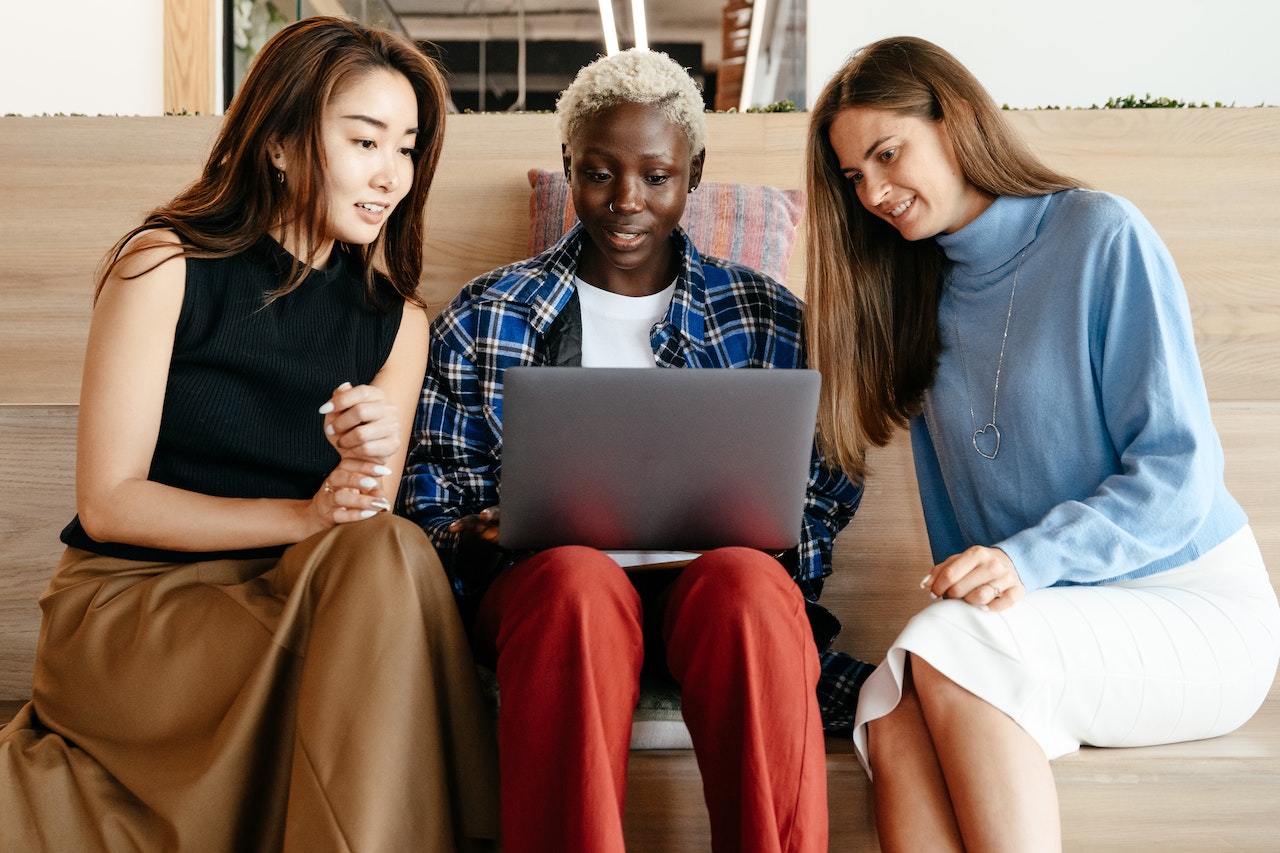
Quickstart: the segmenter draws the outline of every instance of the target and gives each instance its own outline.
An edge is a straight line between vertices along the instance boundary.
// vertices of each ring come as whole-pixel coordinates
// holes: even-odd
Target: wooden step
[[[1136,749],[1085,749],[1054,762],[1067,853],[1116,853],[1138,851],[1172,853],[1280,850],[1280,703],[1270,702],[1238,732],[1211,740]],[[696,762],[690,750],[633,752],[630,759],[625,823],[628,853],[697,853],[711,850],[708,821]],[[836,853],[877,852],[868,781],[846,738],[827,738],[831,852]],[[23,702],[0,700],[0,719],[11,719]]]

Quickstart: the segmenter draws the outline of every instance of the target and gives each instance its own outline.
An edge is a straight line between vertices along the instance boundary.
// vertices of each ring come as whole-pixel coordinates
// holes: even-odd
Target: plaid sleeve
[[[457,563],[457,537],[447,529],[453,520],[497,504],[497,474],[500,431],[486,402],[485,389],[476,360],[475,327],[478,315],[472,306],[459,301],[433,322],[428,365],[414,427],[414,445],[408,460],[400,498],[402,514],[420,524],[432,540],[459,593],[470,592],[474,581],[460,574]]]
[[[831,573],[832,549],[835,537],[852,519],[861,501],[863,489],[848,478],[843,472],[830,468],[815,447],[811,464],[804,516],[804,530],[799,549],[796,579],[808,600],[817,601],[821,580]]]

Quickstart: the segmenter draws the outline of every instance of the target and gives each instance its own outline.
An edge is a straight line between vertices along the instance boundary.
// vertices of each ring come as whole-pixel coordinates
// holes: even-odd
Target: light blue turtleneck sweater
[[[1128,201],[1105,193],[1075,190],[1038,198],[999,198],[965,229],[936,238],[949,260],[939,319],[944,350],[934,384],[926,395],[923,413],[911,425],[916,470],[934,559],[938,562],[974,544],[1000,547],[1009,555],[1028,591],[1056,584],[1095,583],[1147,575],[1184,564],[1210,550],[1246,524],[1246,515],[1224,488],[1222,449],[1211,419],[1183,285],[1169,253],[1148,222]],[[986,459],[974,448],[974,433],[992,421],[993,401],[1001,441],[994,459]],[[987,455],[994,449],[995,430],[987,429],[977,441]],[[999,357],[1007,319],[1008,329],[1002,365]]]

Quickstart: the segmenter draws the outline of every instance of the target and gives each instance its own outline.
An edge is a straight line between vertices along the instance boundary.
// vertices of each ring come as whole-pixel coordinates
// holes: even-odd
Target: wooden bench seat
[[[104,250],[147,211],[194,177],[218,124],[214,117],[117,118],[0,118],[0,422],[0,484],[6,499],[0,518],[0,719],[8,719],[29,693],[39,619],[37,600],[61,551],[56,535],[73,513],[76,404],[92,295],[92,273]],[[1247,510],[1276,584],[1280,587],[1280,456],[1274,447],[1280,404],[1280,109],[1016,112],[1009,116],[1052,165],[1136,202],[1166,239],[1186,281],[1211,403],[1227,455],[1227,484]],[[1263,710],[1240,731],[1214,740],[1141,749],[1082,751],[1055,761],[1067,850],[1247,851],[1280,849],[1280,701],[1275,687]],[[442,306],[466,279],[525,254],[529,217],[528,169],[560,167],[552,115],[469,115],[450,117],[445,151],[428,210],[426,295]],[[876,661],[908,616],[925,603],[915,583],[930,562],[907,443],[903,437],[874,455],[863,508],[836,545],[836,571],[823,598],[846,623],[837,648]],[[635,751],[629,771],[627,834],[629,851],[709,851],[700,779],[690,751]],[[807,115],[710,115],[706,179],[800,188]],[[827,740],[833,852],[876,850],[868,783],[846,740]],[[803,296],[803,232],[786,284]]]

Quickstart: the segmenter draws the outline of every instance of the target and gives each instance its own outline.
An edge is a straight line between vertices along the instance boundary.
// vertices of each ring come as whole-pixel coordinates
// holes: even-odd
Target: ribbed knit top
[[[157,444],[148,476],[152,481],[213,496],[299,499],[311,497],[340,459],[323,434],[323,417],[317,411],[341,382],[370,383],[388,357],[400,325],[404,302],[385,279],[380,279],[380,295],[393,309],[382,314],[368,302],[357,261],[337,249],[328,268],[312,271],[297,289],[268,303],[267,297],[289,274],[294,259],[268,236],[246,253],[226,259],[187,259],[184,299],[177,325]],[[117,543],[98,543],[86,535],[76,517],[62,533],[62,541],[71,546],[128,559],[186,562],[217,556],[241,557],[279,553],[280,548],[213,555],[165,551]]]
[[[1032,198],[1001,197],[963,229],[935,238],[949,260],[939,314],[943,353],[921,415],[911,422],[915,467],[935,563],[976,544],[999,547],[1010,557],[1028,591],[1058,584],[1091,584],[1150,575],[1186,564],[1218,546],[1248,522],[1243,511],[1225,488],[1223,452],[1214,426],[1196,350],[1188,300],[1174,260],[1150,224],[1130,202],[1107,193],[1073,190]],[[994,450],[993,419],[1001,435],[998,454]]]

